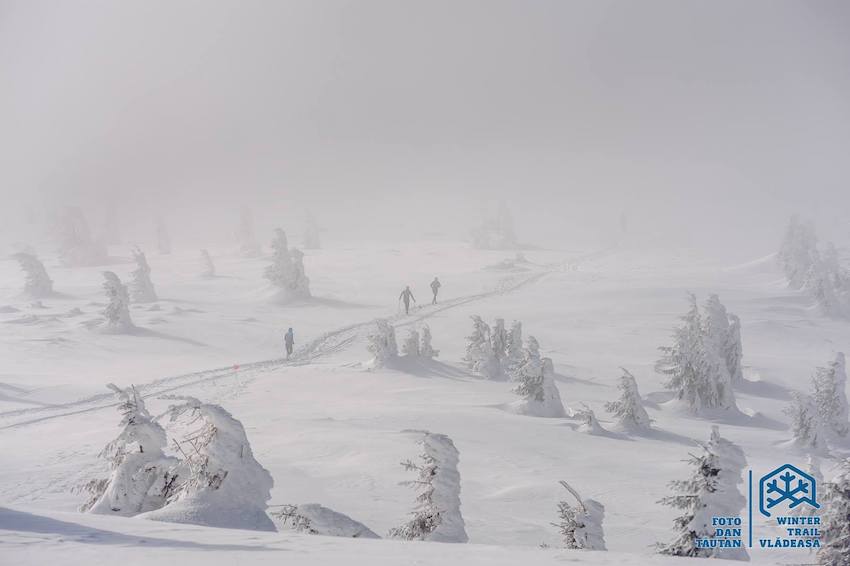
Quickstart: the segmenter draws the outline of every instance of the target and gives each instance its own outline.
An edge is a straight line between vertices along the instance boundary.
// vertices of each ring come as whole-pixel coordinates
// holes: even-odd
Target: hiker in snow
[[[433,297],[432,304],[437,304],[437,295],[440,288],[441,284],[436,276],[430,285],[433,293]]]
[[[415,298],[412,292],[408,286],[406,286],[399,296],[399,300],[404,302],[405,309],[405,313],[409,315],[410,300],[412,299],[414,303],[416,302]]]
[[[284,338],[286,351],[286,356],[288,360],[293,353],[294,339],[294,333],[292,328],[290,327],[285,334]]]

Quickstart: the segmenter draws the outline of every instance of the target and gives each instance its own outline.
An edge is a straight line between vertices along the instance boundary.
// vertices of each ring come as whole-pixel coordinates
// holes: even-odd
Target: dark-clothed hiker
[[[410,301],[416,302],[415,298],[410,290],[409,286],[406,286],[399,296],[399,300],[403,301],[405,309],[405,313],[409,314]]]
[[[286,356],[288,360],[293,353],[294,339],[294,333],[292,328],[290,327],[285,334],[284,338],[286,351]]]

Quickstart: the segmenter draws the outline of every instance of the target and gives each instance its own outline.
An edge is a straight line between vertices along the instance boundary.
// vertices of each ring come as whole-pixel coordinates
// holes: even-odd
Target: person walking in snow
[[[292,328],[290,327],[285,334],[284,338],[286,351],[286,356],[288,360],[293,353],[294,339],[294,333]]]
[[[399,296],[399,300],[404,302],[405,312],[407,314],[409,314],[410,301],[413,300],[414,304],[416,302],[415,298],[409,286],[406,286]]]
[[[432,304],[437,304],[437,298],[438,292],[441,286],[441,284],[436,275],[434,279],[430,285],[433,293],[433,297]]]

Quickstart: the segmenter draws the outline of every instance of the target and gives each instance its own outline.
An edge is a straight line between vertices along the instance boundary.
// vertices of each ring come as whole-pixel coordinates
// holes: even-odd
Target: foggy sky
[[[364,221],[374,210],[386,223],[425,230],[430,224],[462,234],[465,222],[475,224],[480,203],[507,199],[515,210],[519,237],[566,238],[602,232],[626,210],[633,225],[699,236],[721,223],[728,234],[767,242],[792,211],[822,217],[839,231],[850,202],[850,3],[840,1],[442,1],[173,1],[0,0],[0,195],[5,203],[116,203],[146,211],[159,208],[223,213],[250,204],[258,212],[311,207],[325,224]]]

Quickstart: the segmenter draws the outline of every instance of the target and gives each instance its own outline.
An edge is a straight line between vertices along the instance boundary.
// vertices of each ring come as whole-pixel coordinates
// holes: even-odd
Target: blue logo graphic
[[[769,510],[784,502],[788,502],[788,510],[793,509],[802,504],[806,504],[816,509],[821,508],[817,502],[816,489],[816,479],[793,465],[785,464],[762,477],[759,482],[759,510],[766,518],[771,516]]]

